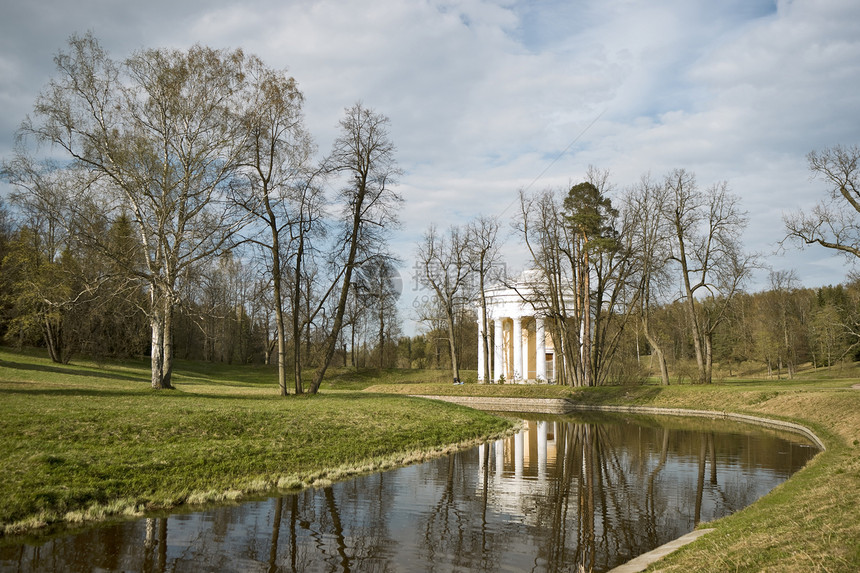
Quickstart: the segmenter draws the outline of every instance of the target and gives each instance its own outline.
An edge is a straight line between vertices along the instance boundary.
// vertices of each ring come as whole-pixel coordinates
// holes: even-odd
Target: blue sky
[[[749,213],[750,224],[744,238],[749,250],[761,252],[766,263],[779,270],[794,269],[807,287],[835,283],[845,279],[846,262],[818,249],[773,254],[783,234],[782,212],[810,208],[825,195],[821,181],[810,180],[805,154],[832,144],[860,144],[860,3],[855,0],[733,1],[663,0],[490,1],[478,0],[378,0],[373,3],[341,0],[187,1],[118,2],[110,0],[0,0],[0,154],[10,153],[14,131],[53,72],[52,58],[72,33],[91,30],[115,58],[142,47],[187,47],[194,43],[247,50],[276,68],[287,68],[305,94],[307,124],[323,153],[328,152],[344,108],[359,100],[389,117],[402,170],[403,228],[394,235],[394,245],[408,275],[418,238],[431,222],[443,227],[483,213],[498,214],[515,201],[519,188],[563,187],[582,178],[589,165],[609,170],[619,191],[647,172],[659,177],[677,166],[695,172],[702,187],[726,179]],[[510,267],[521,268],[528,263],[514,238],[509,240]]]

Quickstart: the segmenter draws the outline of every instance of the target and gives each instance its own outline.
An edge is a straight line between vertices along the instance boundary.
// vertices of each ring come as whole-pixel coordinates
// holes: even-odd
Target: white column
[[[503,354],[503,327],[502,318],[499,317],[494,320],[494,345],[493,381],[497,382],[500,376],[504,373]]]
[[[545,336],[544,321],[542,317],[535,317],[536,329],[536,380],[545,381],[547,380],[546,369],[546,359]]]
[[[504,440],[500,439],[495,442],[495,462],[496,474],[500,477],[502,476],[504,469]]]
[[[522,353],[523,358],[523,362],[522,369],[523,367],[522,376],[523,380],[528,380],[530,371],[529,350],[529,333],[528,328],[523,328]]]
[[[511,382],[523,380],[523,371],[522,335],[522,326],[521,317],[515,316],[513,319],[512,340],[513,354],[513,372],[511,378]]]
[[[539,421],[537,424],[538,429],[537,438],[538,446],[537,450],[538,466],[538,478],[541,480],[546,477],[547,463],[547,431],[548,423],[545,421]]]
[[[524,438],[525,430],[522,430],[516,434],[515,439],[515,474],[517,478],[521,478],[523,474],[524,464]]]
[[[484,381],[485,374],[484,369],[484,356],[483,333],[483,321],[481,316],[481,312],[479,312],[478,323],[478,357],[477,378],[479,383]]]

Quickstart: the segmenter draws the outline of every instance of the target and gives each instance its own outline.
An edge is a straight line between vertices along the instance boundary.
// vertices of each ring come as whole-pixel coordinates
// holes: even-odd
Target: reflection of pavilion
[[[492,373],[484,373],[484,352],[482,340],[483,326],[480,308],[478,312],[478,381],[482,382],[488,379],[498,381],[503,377],[506,382],[551,381],[555,379],[555,353],[552,338],[546,331],[543,314],[535,310],[536,288],[540,279],[540,271],[526,271],[512,286],[501,285],[486,289],[488,334],[492,341],[490,361]]]
[[[556,423],[544,421],[527,421],[523,430],[511,437],[498,440],[491,444],[479,445],[480,466],[483,471],[484,457],[483,448],[493,447],[493,464],[492,468],[499,477],[506,472],[513,472],[516,477],[537,477],[542,478],[546,476],[547,466],[555,466],[556,452]]]

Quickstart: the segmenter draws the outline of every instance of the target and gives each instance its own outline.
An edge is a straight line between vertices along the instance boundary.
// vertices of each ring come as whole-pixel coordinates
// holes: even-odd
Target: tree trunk
[[[163,383],[164,351],[163,337],[164,335],[164,328],[161,313],[157,312],[153,309],[152,315],[150,320],[151,324],[152,337],[151,344],[151,385],[153,389],[159,389],[163,388],[162,381]]]
[[[50,359],[55,363],[64,364],[69,360],[64,361],[62,342],[62,322],[60,321],[55,325],[49,317],[45,317],[43,323],[43,330],[44,338]]]
[[[582,331],[580,335],[580,340],[582,351],[581,358],[583,379],[582,385],[588,387],[593,385],[591,354],[592,352],[591,323],[590,308],[591,310],[590,287],[590,277],[588,245],[588,238],[583,233],[583,267],[579,270],[582,274],[583,283],[581,308],[582,312]]]
[[[703,328],[698,319],[696,311],[694,294],[691,287],[684,249],[683,243],[681,243],[682,274],[685,290],[685,299],[684,303],[687,315],[692,331],[692,335],[699,376],[699,383],[707,383],[710,381],[707,371],[707,362],[703,345]]]
[[[380,298],[380,306],[378,318],[379,318],[379,333],[378,331],[379,339],[378,345],[379,351],[379,367],[380,369],[384,367],[384,309],[382,302]]]
[[[278,382],[280,395],[284,396],[288,395],[286,368],[286,347],[285,330],[283,312],[280,302],[277,302],[276,315],[277,328],[278,370]],[[280,285],[275,290],[275,295],[278,301],[280,301]]]
[[[276,333],[278,353],[278,383],[280,395],[284,396],[288,395],[286,368],[286,351],[285,324],[283,308],[280,255],[280,245],[278,231],[274,224],[271,224],[272,243],[271,248],[272,262],[273,295],[275,304],[276,324]],[[271,221],[275,220],[269,202],[268,195],[265,195],[265,204]]]
[[[704,338],[705,354],[705,366],[703,383],[708,384],[712,383],[713,361],[713,353],[712,338],[710,332],[707,332]]]
[[[173,355],[172,332],[173,327],[172,320],[173,308],[166,296],[160,300],[156,300],[151,311],[152,348],[151,353],[151,385],[153,389],[173,389],[171,382]]]
[[[292,302],[292,325],[294,364],[295,394],[304,394],[302,374],[302,346],[301,342],[303,326],[300,318],[301,296],[301,277],[303,261],[304,247],[304,236],[299,236],[299,243],[297,251],[294,272],[294,287],[291,294]],[[308,316],[308,327],[311,319]],[[308,339],[308,348],[310,343]]]
[[[491,377],[490,363],[489,346],[489,338],[487,312],[487,303],[485,295],[484,272],[479,272],[479,283],[481,303],[481,311],[482,331],[481,335],[483,348],[484,376],[484,382],[487,382]]]
[[[661,384],[667,387],[670,383],[667,365],[664,352],[655,338],[651,334],[647,323],[643,321],[643,332],[652,350],[652,354],[656,355],[661,376]]]
[[[324,354],[321,363],[316,372],[309,390],[311,394],[316,394],[323,379],[326,371],[331,362],[339,337],[348,298],[352,273],[357,255],[359,238],[362,220],[363,200],[365,196],[365,188],[366,182],[361,182],[358,192],[355,197],[353,208],[353,218],[350,236],[350,248],[345,267],[341,291],[331,331],[324,341]]]
[[[278,352],[278,383],[280,395],[284,396],[288,395],[286,368],[286,349],[285,328],[283,308],[281,294],[281,273],[279,261],[279,255],[275,255],[275,259],[273,262],[273,294],[275,301],[276,327],[276,340]]]
[[[453,315],[453,309],[446,309],[447,313],[446,319],[448,330],[449,345],[450,351],[453,380],[455,383],[460,381],[459,368],[459,358],[456,346],[455,337],[455,327]]]
[[[277,333],[275,339],[271,340],[267,340],[266,349],[264,353],[264,364],[268,367],[271,363],[271,356],[278,342]]]

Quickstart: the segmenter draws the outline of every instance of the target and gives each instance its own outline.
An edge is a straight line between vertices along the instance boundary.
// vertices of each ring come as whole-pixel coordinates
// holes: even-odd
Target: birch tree
[[[77,207],[77,214],[110,220],[125,212],[134,223],[144,255],[144,265],[129,270],[145,284],[149,295],[148,314],[151,330],[151,383],[153,388],[172,388],[174,312],[180,301],[178,284],[185,269],[228,248],[232,237],[245,222],[227,197],[233,187],[243,184],[237,179],[237,169],[246,146],[240,118],[247,98],[244,68],[248,60],[241,50],[227,51],[195,46],[187,50],[145,49],[120,62],[113,60],[92,35],[71,37],[68,50],[55,57],[57,73],[37,98],[33,117],[24,121],[20,133],[59,150],[71,166],[91,174],[93,184],[76,189],[69,203]],[[93,234],[86,239],[105,253],[111,253],[103,238]]]

